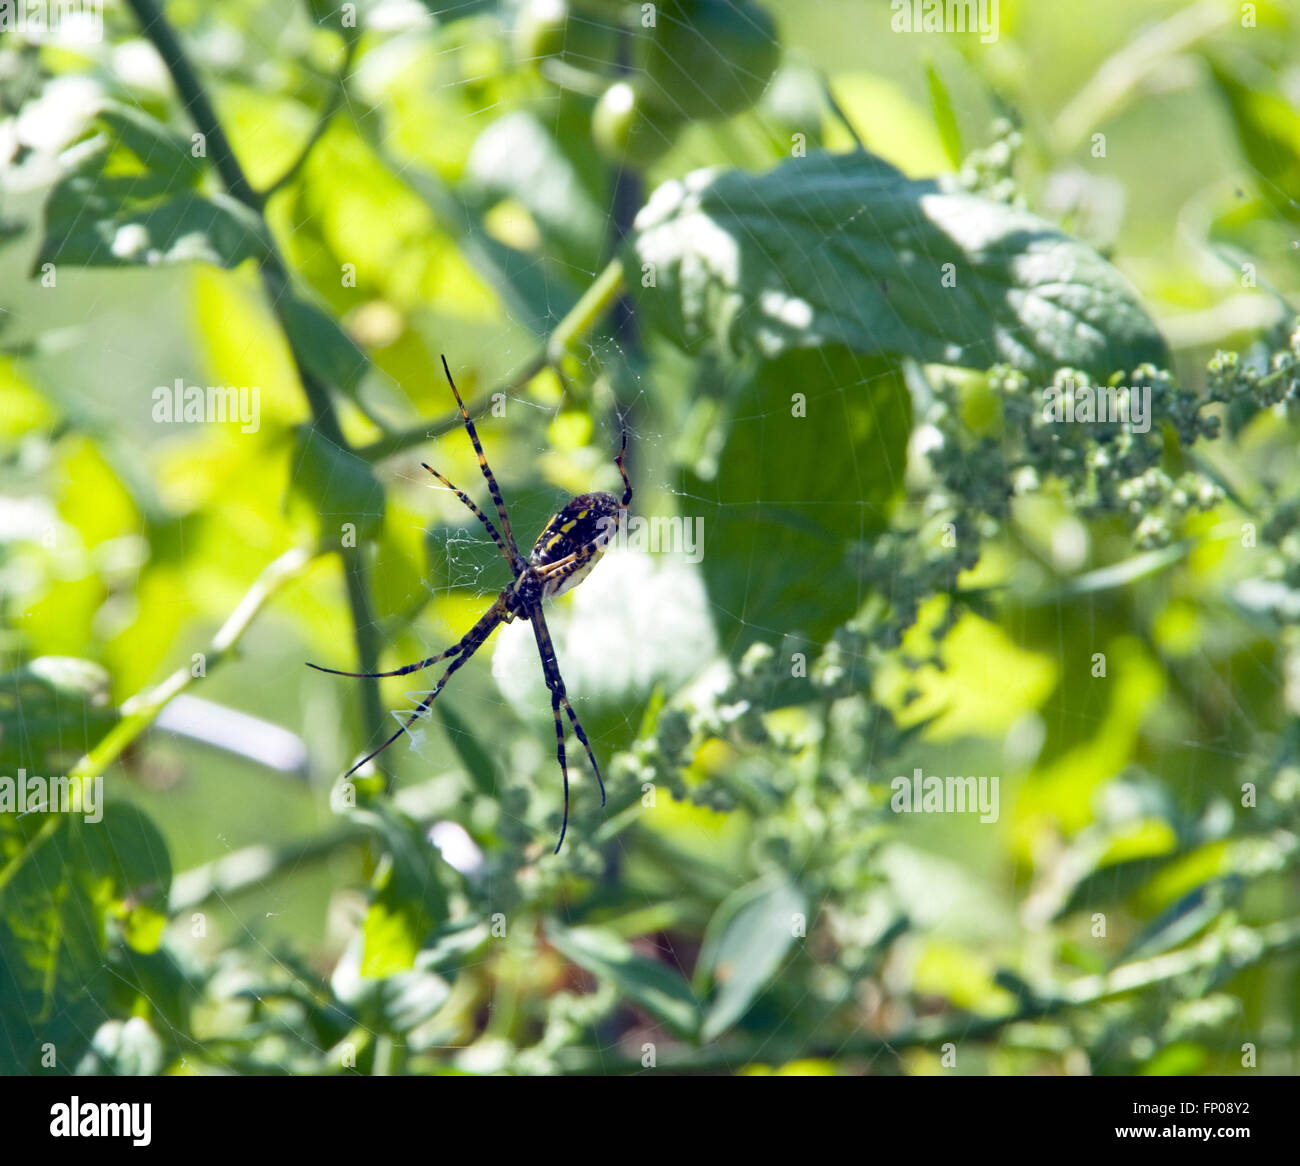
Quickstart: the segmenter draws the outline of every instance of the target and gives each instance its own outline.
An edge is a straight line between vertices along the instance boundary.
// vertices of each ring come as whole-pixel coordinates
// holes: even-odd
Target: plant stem
[[[313,128],[297,157],[281,175],[262,192],[261,197],[264,202],[294,180],[305,164],[315,147],[327,131],[335,115],[343,104],[346,94],[346,82],[348,74],[355,59],[359,38],[351,36],[345,43],[344,56],[333,84],[330,95]]]
[[[624,272],[621,260],[613,259],[602,271],[552,333],[547,348],[548,363],[556,365],[569,353],[578,340],[590,332],[596,324],[614,305],[624,290]]]
[[[462,424],[461,414],[457,410],[436,421],[424,422],[406,429],[390,433],[370,444],[356,449],[357,456],[372,462],[382,460],[410,448],[459,429]],[[539,353],[507,381],[466,408],[472,419],[476,420],[490,409],[493,397],[498,393],[516,391],[548,366],[545,353]]]
[[[246,178],[200,80],[185,56],[176,36],[154,0],[125,0],[145,35],[158,51],[165,64],[192,119],[204,137],[209,156],[229,194],[260,214],[263,202]]]
[[[161,682],[130,697],[122,706],[122,718],[72,769],[69,777],[84,778],[102,774],[120,755],[154,720],[165,705],[192,684],[196,677],[192,668],[182,667]],[[225,659],[265,604],[280,588],[300,574],[312,561],[312,554],[300,547],[283,554],[266,567],[214,637],[206,654],[202,675]]]
[[[214,166],[229,193],[262,218],[264,225],[263,200],[248,181],[200,81],[155,0],[125,0],[142,29],[161,56],[199,132],[204,135]],[[337,446],[351,449],[342,433],[327,386],[308,371],[300,353],[293,348],[286,312],[293,297],[292,279],[267,225],[268,250],[260,265],[265,291],[287,337],[292,357],[318,432]],[[361,548],[340,547],[360,672],[378,671],[379,643]],[[360,680],[366,733],[370,737],[380,736],[387,727],[377,679]],[[375,761],[387,789],[388,776],[385,762]]]

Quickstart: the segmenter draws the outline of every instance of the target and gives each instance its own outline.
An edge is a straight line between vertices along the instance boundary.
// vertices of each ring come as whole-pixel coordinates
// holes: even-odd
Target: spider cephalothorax
[[[557,742],[556,750],[564,784],[564,811],[556,854],[560,849],[567,829],[569,806],[568,776],[561,708],[568,717],[591,762],[605,803],[604,785],[591,745],[568,699],[542,610],[542,600],[565,592],[585,578],[615,536],[631,502],[632,490],[623,463],[627,442],[625,432],[616,462],[625,487],[621,497],[601,492],[578,495],[553,516],[537,540],[527,561],[519,552],[497,481],[489,468],[474,425],[459,394],[444,356],[442,364],[477,456],[502,527],[500,531],[465,493],[428,465],[423,466],[456,495],[481,522],[510,566],[515,578],[484,615],[457,644],[437,655],[389,672],[353,673],[307,665],[320,671],[352,677],[396,677],[420,671],[442,660],[451,660],[444,673],[398,730],[350,769],[345,778],[382,752],[426,713],[452,674],[473,655],[499,623],[521,618],[532,622],[546,682],[551,694]]]

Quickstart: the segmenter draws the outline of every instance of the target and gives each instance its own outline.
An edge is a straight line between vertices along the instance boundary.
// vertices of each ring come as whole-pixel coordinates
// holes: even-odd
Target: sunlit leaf
[[[655,279],[630,281],[631,290],[652,320],[679,344],[693,347],[706,340],[725,350],[775,356],[791,349],[843,345],[861,354],[911,357],[930,362],[982,369],[1001,361],[1039,374],[1064,364],[1100,375],[1166,357],[1162,338],[1126,280],[1092,249],[1024,210],[905,176],[878,158],[860,151],[849,154],[818,153],[788,161],[760,176],[734,170],[700,171],[658,187],[636,219],[632,248],[637,271],[649,263]]]

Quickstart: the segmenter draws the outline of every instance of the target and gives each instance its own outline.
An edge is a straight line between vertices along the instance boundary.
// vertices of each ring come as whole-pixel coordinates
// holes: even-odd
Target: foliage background
[[[779,46],[780,69],[754,105],[728,118],[660,111],[636,132],[622,169],[591,138],[591,107],[619,66],[602,58],[629,5],[593,0],[570,19],[561,80],[521,52],[516,4],[363,3],[357,34],[325,3],[185,2],[107,4],[103,43],[0,41],[0,652],[0,773],[104,775],[106,821],[0,814],[0,1063],[8,1072],[340,1072],[1291,1073],[1297,1051],[1297,434],[1292,413],[1300,132],[1297,9],[1292,3],[1000,3],[1000,39],[891,33],[886,3],[770,1],[778,38],[680,78],[668,98],[710,109],[712,83],[766,81],[753,62]],[[524,544],[568,493],[615,486],[612,453],[626,424],[638,515],[703,519],[703,561],[613,551],[551,619],[565,677],[608,774],[606,810],[580,761],[566,848],[550,856],[560,804],[545,692],[527,628],[505,628],[439,700],[435,717],[346,796],[336,781],[410,689],[325,678],[301,665],[393,667],[453,642],[505,582],[490,542],[418,466],[425,459],[484,500],[436,364],[443,351],[483,417],[483,437]],[[1149,437],[1035,423],[1042,386],[1068,368],[1152,386],[1155,424]],[[890,812],[890,780],[914,771],[1000,776],[999,820]],[[260,388],[260,427],[157,424],[151,390],[175,382]],[[670,198],[632,222],[653,189],[705,165],[724,168],[695,234]],[[203,104],[176,96],[170,28],[229,142],[191,156]],[[1036,316],[1035,279],[1072,309]],[[666,3],[660,18],[689,28],[693,10]],[[950,257],[960,272],[954,295],[936,277]],[[627,294],[600,276],[621,256]],[[909,182],[952,172],[956,187]]]

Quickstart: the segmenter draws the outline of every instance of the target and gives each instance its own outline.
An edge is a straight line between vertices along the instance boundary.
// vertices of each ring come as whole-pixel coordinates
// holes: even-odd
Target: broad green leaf
[[[331,316],[314,305],[294,295],[289,295],[282,304],[282,317],[291,346],[308,370],[324,382],[350,395],[354,395],[370,367],[368,357]]]
[[[47,656],[38,658],[16,671],[0,677],[0,772],[11,774],[22,766],[38,772],[65,772],[84,751],[89,740],[107,731],[119,716],[112,703],[108,673],[95,662],[75,658]]]
[[[104,805],[102,823],[88,825],[80,833],[88,866],[98,880],[98,894],[121,929],[123,937],[131,947],[146,953],[157,949],[167,920],[167,905],[171,887],[172,869],[167,843],[154,823],[139,807],[119,801]]]
[[[722,646],[732,652],[757,639],[775,640],[798,631],[822,643],[857,610],[864,598],[858,560],[870,539],[886,525],[893,503],[901,491],[910,421],[910,399],[900,374],[888,364],[830,345],[821,351],[791,350],[777,360],[760,364],[734,406],[735,415],[713,481],[687,473],[684,488],[690,514],[702,521],[702,570]]]
[[[173,193],[175,178],[165,173],[119,174],[107,170],[111,149],[104,140],[90,140],[67,151],[68,173],[55,187],[46,203],[44,237],[32,269],[37,274],[44,263],[64,263],[76,266],[152,266],[172,262],[199,261],[232,268],[247,259],[265,257],[271,245],[261,218],[237,200],[222,194]]]
[[[191,154],[190,143],[170,130],[158,120],[135,106],[110,101],[104,103],[97,116],[110,130],[115,139],[134,154],[149,172],[163,176],[168,182],[168,190],[195,186],[203,171],[205,160]]]
[[[127,802],[104,805],[101,821],[84,821],[80,814],[0,814],[0,1064],[33,1072],[44,1041],[57,1045],[62,1065],[75,1064],[105,1015],[105,999],[123,980],[105,967],[109,953],[121,951],[114,942],[118,934],[142,952],[158,947],[171,880],[170,858],[160,833],[142,811]]]
[[[343,528],[351,523],[358,539],[376,536],[381,528],[385,505],[384,491],[370,464],[355,454],[333,443],[311,426],[303,426],[298,431],[290,486],[319,516],[323,539],[336,546],[348,532]]]
[[[736,170],[700,171],[658,187],[635,220],[631,267],[654,276],[629,279],[629,285],[650,319],[682,347],[709,341],[725,351],[774,357],[792,349],[842,345],[859,352],[980,369],[1002,362],[1040,374],[1065,364],[1100,376],[1166,357],[1163,341],[1127,281],[1096,252],[1028,212],[924,180],[911,180],[875,156],[859,151],[842,155],[821,152],[792,160],[758,176]]]
[[[711,982],[718,987],[705,1016],[701,1032],[702,1041],[712,1041],[739,1021],[778,971],[795,941],[797,921],[807,916],[807,901],[802,891],[782,875],[758,880],[733,893],[719,906],[705,934],[696,973],[697,989]]]
[[[689,1036],[696,1032],[699,1022],[698,1005],[689,985],[681,975],[664,965],[639,954],[613,932],[594,927],[565,928],[552,922],[547,927],[547,938],[563,956],[599,978],[613,980],[622,996],[630,1003],[641,1008],[682,1035]]]

